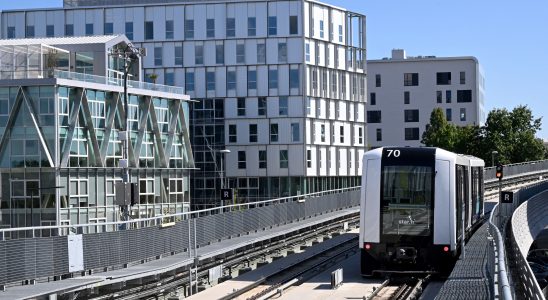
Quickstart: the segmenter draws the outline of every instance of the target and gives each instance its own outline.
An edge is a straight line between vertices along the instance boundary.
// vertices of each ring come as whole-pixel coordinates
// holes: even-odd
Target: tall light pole
[[[125,115],[124,125],[118,136],[123,145],[122,158],[119,162],[119,166],[123,169],[122,178],[125,188],[128,188],[127,184],[130,183],[129,166],[129,124],[128,120],[129,110],[128,101],[129,103],[128,94],[128,88],[127,86],[129,73],[132,66],[132,62],[136,60],[141,56],[146,56],[146,50],[142,50],[145,48],[136,48],[130,42],[124,47],[117,47],[112,49],[110,55],[122,59],[124,63],[123,70],[124,105]],[[123,220],[129,220],[129,206],[126,198],[126,205],[122,208],[123,212]]]
[[[498,154],[498,151],[495,150],[491,152],[492,163],[492,167],[493,167],[495,166],[494,161],[494,156]]]

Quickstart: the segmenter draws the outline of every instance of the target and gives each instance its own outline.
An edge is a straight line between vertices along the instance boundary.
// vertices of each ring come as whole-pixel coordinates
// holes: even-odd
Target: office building
[[[368,148],[374,148],[384,146],[417,146],[421,145],[420,141],[429,121],[432,110],[437,107],[442,108],[448,121],[459,126],[472,125],[483,125],[485,119],[484,104],[484,78],[481,66],[475,57],[443,57],[427,56],[407,57],[404,50],[394,49],[390,58],[368,61],[368,83],[369,100],[367,106],[368,138]]]

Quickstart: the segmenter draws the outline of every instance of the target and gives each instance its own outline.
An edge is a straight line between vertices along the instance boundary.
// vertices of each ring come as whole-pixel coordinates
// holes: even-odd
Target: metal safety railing
[[[488,251],[488,260],[487,262],[489,278],[491,282],[492,289],[491,291],[494,299],[500,299],[509,300],[513,299],[508,270],[504,241],[500,230],[501,226],[501,217],[499,211],[499,204],[496,204],[491,213],[489,219],[488,233],[489,235],[489,243],[491,247]]]
[[[131,229],[135,229],[158,226],[169,226],[174,224],[179,221],[228,212],[237,211],[241,211],[284,203],[313,201],[315,198],[330,195],[359,190],[361,187],[351,187],[306,194],[279,198],[248,203],[239,203],[201,210],[165,215],[161,215],[148,218],[143,218],[125,221],[110,222],[67,225],[49,226],[21,227],[0,229],[0,240],[6,240],[20,238],[48,237],[55,236],[61,236],[71,234],[82,234],[117,231]]]
[[[520,175],[529,174],[535,175],[533,174],[541,175],[544,173],[548,173],[548,160],[542,160],[538,161],[535,161],[504,165],[504,178]],[[495,167],[486,167],[484,170],[484,181],[490,181],[497,180],[495,173]]]

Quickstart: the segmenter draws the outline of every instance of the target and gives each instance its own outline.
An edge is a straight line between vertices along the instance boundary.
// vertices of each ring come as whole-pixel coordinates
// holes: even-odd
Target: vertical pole
[[[461,244],[462,252],[462,259],[465,259],[465,219],[465,205],[466,207],[465,201],[463,201],[462,206],[461,214],[462,228]]]
[[[224,183],[224,174],[223,159],[224,153],[220,152],[217,152],[221,154],[220,156],[221,158],[221,173],[220,177],[221,183],[221,189],[223,189],[225,188]],[[221,207],[224,207],[224,200],[222,200],[222,194],[221,196]]]
[[[124,148],[123,153],[124,158],[126,161],[126,165],[124,171],[123,178],[123,182],[125,183],[124,187],[127,188],[127,184],[130,182],[129,173],[129,140],[130,136],[129,131],[129,117],[128,100],[127,79],[129,71],[128,59],[129,59],[125,50],[124,53],[124,100],[125,118],[124,122],[125,132],[125,140],[123,144]],[[129,205],[123,205],[123,221],[129,221]],[[127,193],[124,194],[127,196]]]
[[[497,227],[502,231],[502,217],[501,213],[502,208],[501,197],[502,181],[503,180],[499,179],[498,190],[499,197],[498,212],[498,223],[499,223]]]

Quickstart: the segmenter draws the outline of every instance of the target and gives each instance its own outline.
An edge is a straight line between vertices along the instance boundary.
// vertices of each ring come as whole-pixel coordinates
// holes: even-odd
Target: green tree
[[[430,121],[428,125],[422,136],[421,142],[426,146],[433,147],[439,147],[451,151],[454,147],[456,140],[457,131],[454,125],[448,123],[443,112],[442,108],[435,108],[432,112],[430,117]]]

